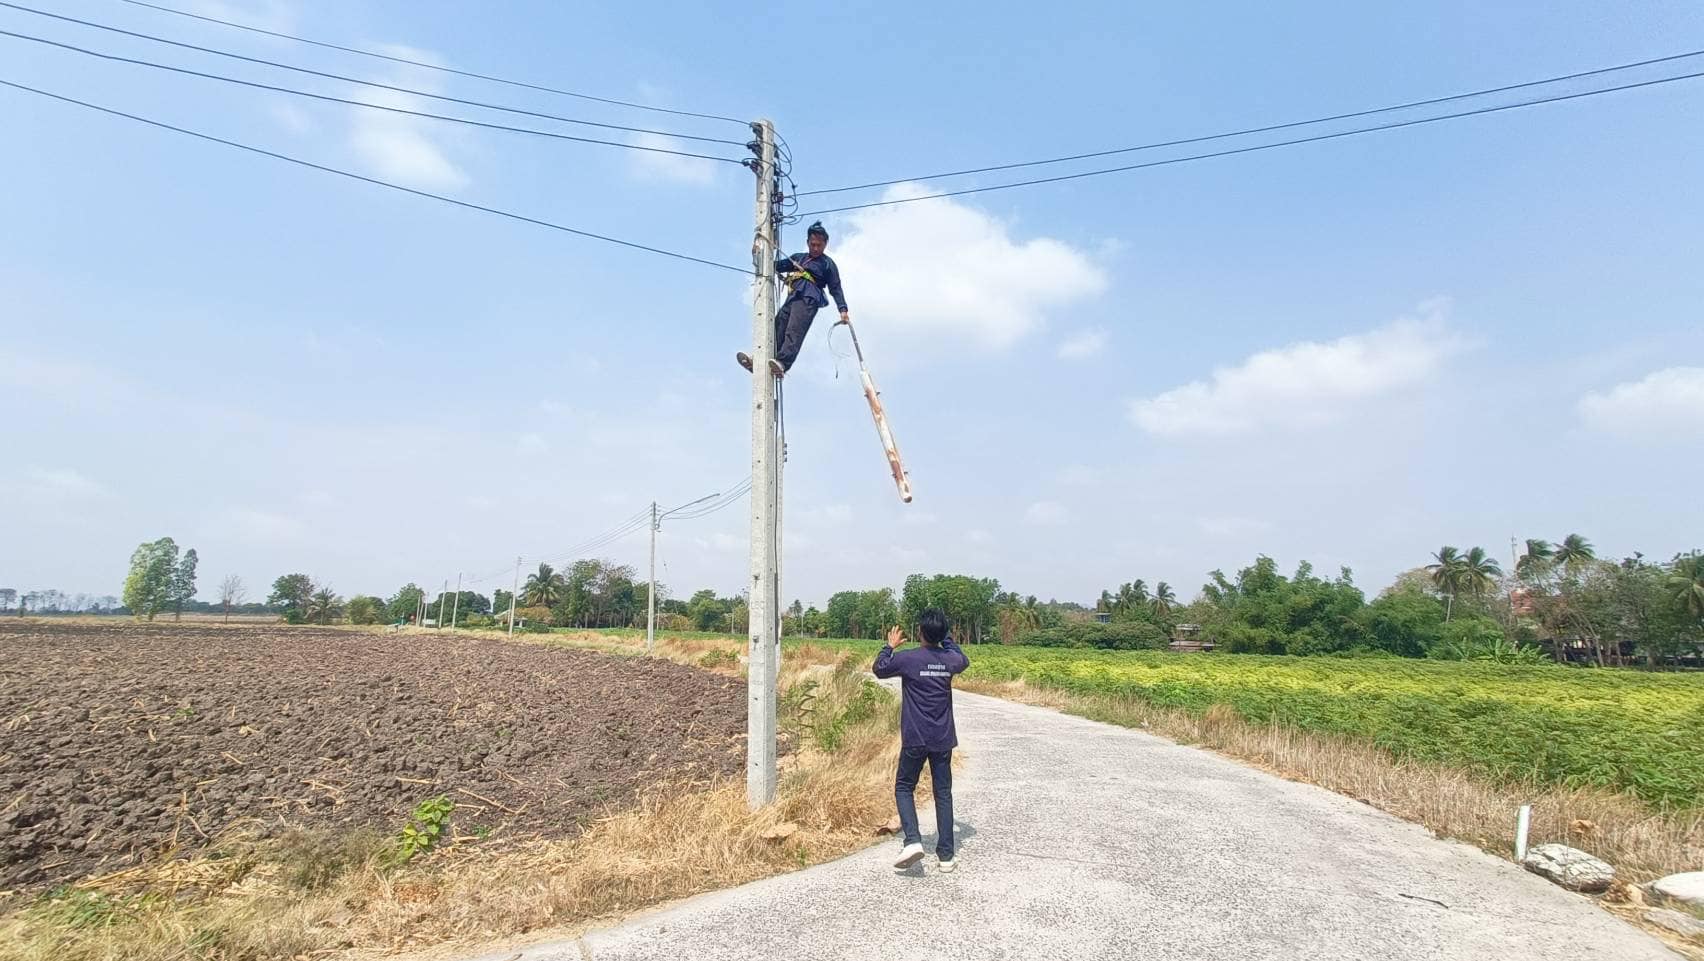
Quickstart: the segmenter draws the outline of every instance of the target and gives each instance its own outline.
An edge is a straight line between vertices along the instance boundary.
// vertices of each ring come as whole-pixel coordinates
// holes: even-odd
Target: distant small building
[[[1111,618],[1111,612],[1106,612],[1096,611],[1093,615],[1095,619],[1098,623],[1109,623]]]
[[[1176,652],[1205,652],[1214,650],[1216,645],[1203,635],[1201,626],[1197,624],[1179,624],[1174,627],[1172,638],[1168,645],[1169,650]]]

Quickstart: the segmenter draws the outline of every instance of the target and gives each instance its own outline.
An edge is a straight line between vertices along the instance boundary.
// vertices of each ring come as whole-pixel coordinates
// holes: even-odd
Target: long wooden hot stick
[[[872,413],[876,428],[902,501],[909,504],[912,500],[912,492],[908,478],[903,468],[899,452],[888,424],[884,409],[874,382],[868,370],[855,329],[848,319],[845,323],[851,334],[860,370],[860,375],[864,392]]]

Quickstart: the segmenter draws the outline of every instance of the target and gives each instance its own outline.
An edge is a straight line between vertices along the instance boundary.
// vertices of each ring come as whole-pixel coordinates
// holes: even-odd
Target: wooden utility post
[[[779,601],[781,461],[778,436],[778,382],[768,366],[774,354],[775,277],[778,242],[776,154],[773,124],[765,119],[754,123],[756,162],[748,164],[756,174],[755,232],[752,251],[757,283],[754,300],[752,368],[752,483],[751,496],[748,682],[748,804],[754,810],[773,802],[776,791],[777,678],[780,655],[778,625]]]

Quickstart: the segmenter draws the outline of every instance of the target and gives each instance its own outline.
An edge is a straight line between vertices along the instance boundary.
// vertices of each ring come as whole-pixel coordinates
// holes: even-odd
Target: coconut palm
[[[305,612],[306,620],[324,625],[342,615],[342,600],[330,587],[322,587],[309,596]]]
[[[1555,549],[1553,559],[1554,563],[1572,573],[1577,573],[1595,559],[1595,547],[1581,535],[1571,532]]]
[[[522,605],[529,606],[554,607],[561,598],[566,587],[566,581],[563,575],[552,568],[550,564],[540,563],[537,572],[530,574],[522,589]]]
[[[1695,553],[1675,559],[1671,574],[1665,580],[1676,604],[1681,611],[1693,618],[1704,621],[1704,554]]]
[[[1435,587],[1447,597],[1446,621],[1449,619],[1455,595],[1461,586],[1463,559],[1458,549],[1452,546],[1444,545],[1434,555],[1434,563],[1426,566]]]
[[[1161,581],[1156,586],[1153,597],[1150,602],[1150,608],[1156,619],[1165,620],[1171,612],[1176,600],[1175,594],[1167,582]]]
[[[1476,597],[1481,596],[1495,586],[1496,580],[1502,576],[1502,571],[1498,562],[1487,554],[1483,548],[1475,546],[1461,559],[1459,570],[1459,586]]]
[[[1525,553],[1517,559],[1515,569],[1517,576],[1525,580],[1537,578],[1549,570],[1554,560],[1556,553],[1556,547],[1544,539],[1527,539]]]

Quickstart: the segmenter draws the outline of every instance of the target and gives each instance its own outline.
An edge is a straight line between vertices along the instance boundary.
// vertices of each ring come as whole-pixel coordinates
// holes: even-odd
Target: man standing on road
[[[918,621],[923,646],[902,652],[897,649],[906,642],[902,629],[896,626],[888,632],[887,643],[875,660],[873,672],[877,678],[902,677],[901,747],[894,795],[903,832],[903,850],[894,867],[904,870],[924,858],[914,794],[925,760],[929,764],[936,810],[938,866],[942,872],[952,872],[956,866],[952,792],[951,755],[957,744],[952,705],[952,678],[970,664],[964,650],[948,637],[949,622],[943,611],[931,607],[920,614]]]

